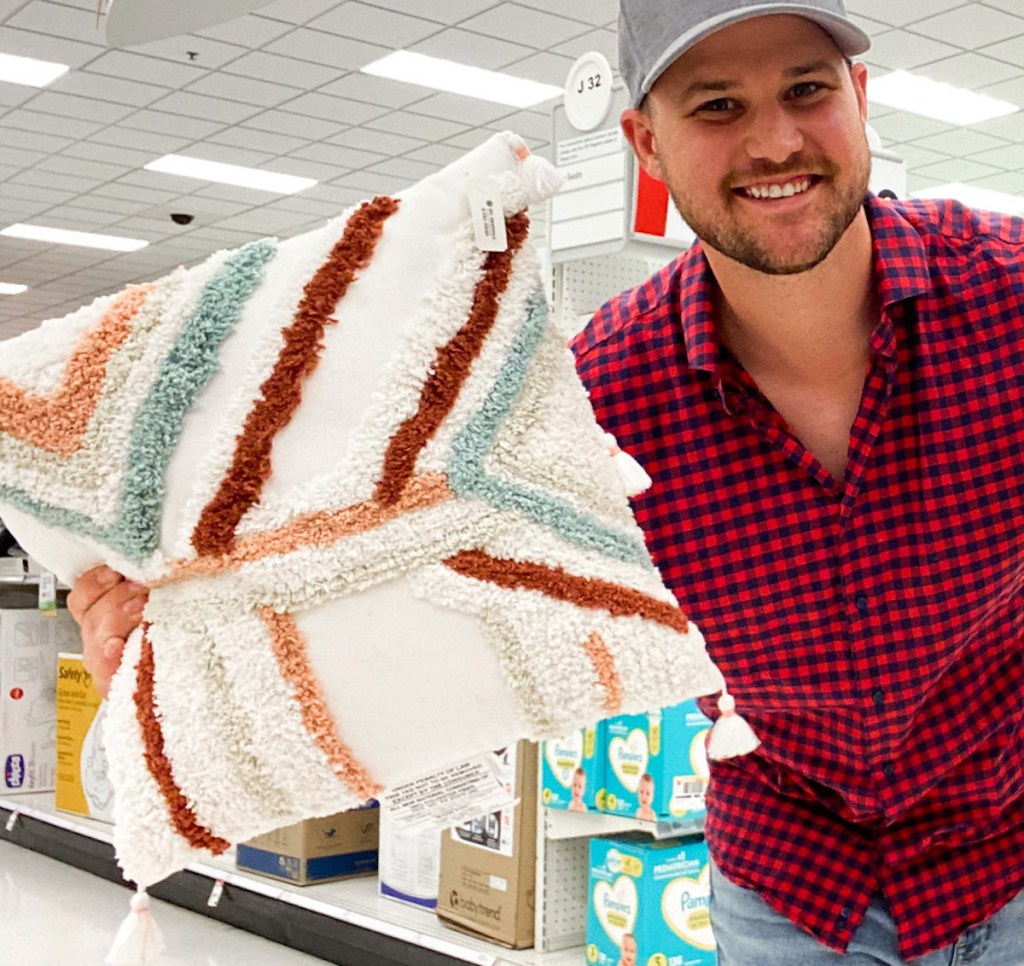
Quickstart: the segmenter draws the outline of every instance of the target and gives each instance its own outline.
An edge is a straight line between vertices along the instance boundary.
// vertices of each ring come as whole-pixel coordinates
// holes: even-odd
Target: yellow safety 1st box
[[[648,714],[615,716],[603,722],[603,781],[596,797],[598,809],[608,813],[651,821],[667,821],[700,827],[704,814],[704,795],[709,777],[706,749],[706,740],[711,724],[692,699]]]
[[[541,745],[541,803],[546,807],[582,812],[596,809],[596,795],[603,779],[603,761],[600,738],[602,721],[593,727],[581,729],[564,738],[545,740]]]
[[[81,654],[61,652],[57,657],[56,746],[56,773],[55,804],[58,809],[113,823],[113,788],[108,776],[103,734],[106,706],[95,686],[91,674],[85,669]]]
[[[591,840],[585,960],[591,966],[716,966],[717,956],[709,917],[710,877],[708,850],[702,839],[652,841],[644,832],[634,836]]]

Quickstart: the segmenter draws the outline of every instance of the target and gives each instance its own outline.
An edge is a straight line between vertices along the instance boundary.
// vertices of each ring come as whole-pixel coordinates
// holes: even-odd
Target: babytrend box
[[[56,781],[55,804],[58,809],[113,823],[113,788],[109,779],[103,734],[106,706],[97,690],[80,654],[63,652],[58,655],[56,714]]]
[[[599,722],[594,727],[581,729],[564,738],[548,740],[542,743],[542,772],[541,803],[547,807],[583,812],[596,809],[596,795],[603,778],[602,770],[603,762],[600,746],[600,730],[603,723]]]
[[[596,798],[599,809],[608,813],[653,821],[693,821],[698,827],[704,816],[703,796],[709,776],[705,742],[711,723],[698,708],[695,701],[691,700],[647,714],[615,716],[604,721],[604,780]]]
[[[66,610],[60,609],[46,617],[39,612],[37,587],[5,587],[0,594],[0,763],[3,767],[0,795],[51,790],[55,788],[57,656],[61,650],[81,650],[81,644],[77,626]]]
[[[591,840],[586,944],[586,962],[592,966],[715,966],[717,960],[709,913],[710,879],[708,851],[701,839],[652,841],[643,832],[634,837]]]

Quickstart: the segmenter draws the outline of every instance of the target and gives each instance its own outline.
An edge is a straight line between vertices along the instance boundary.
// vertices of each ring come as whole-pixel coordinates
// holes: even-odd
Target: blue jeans
[[[770,908],[754,891],[734,885],[711,863],[711,921],[718,947],[719,966],[837,966],[845,959],[843,966],[906,966],[897,951],[895,926],[883,904],[876,899],[869,908],[865,919],[856,932],[846,954],[837,953]],[[1024,891],[987,921],[968,930],[954,944],[914,960],[910,966],[1024,966]]]

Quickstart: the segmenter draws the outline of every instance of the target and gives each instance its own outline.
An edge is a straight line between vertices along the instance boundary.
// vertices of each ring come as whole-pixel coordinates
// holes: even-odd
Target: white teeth
[[[784,185],[777,184],[752,186],[746,188],[745,192],[749,197],[757,199],[776,199],[784,197],[790,197],[807,191],[811,184],[810,178],[795,182],[788,182]]]

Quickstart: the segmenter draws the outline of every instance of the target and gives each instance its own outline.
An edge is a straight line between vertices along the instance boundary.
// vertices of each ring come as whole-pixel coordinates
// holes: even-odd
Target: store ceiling
[[[0,338],[16,334],[133,281],[155,278],[176,266],[263,235],[286,237],[313,228],[360,198],[400,189],[453,159],[494,130],[515,129],[543,154],[550,146],[550,106],[523,111],[360,74],[358,68],[395,48],[405,48],[560,85],[577,55],[599,49],[615,64],[615,0],[278,0],[252,14],[200,33],[124,50],[107,49],[94,0],[0,0],[0,52],[68,63],[73,70],[44,90],[0,83],[0,228],[17,221],[144,238],[150,246],[129,255],[0,238],[0,281],[30,285],[27,293],[0,297]],[[848,0],[847,9],[875,41],[865,60],[876,75],[901,67],[1024,105],[1024,4],[1019,0]],[[872,108],[871,121],[887,147],[908,160],[911,190],[960,180],[1009,193],[1024,193],[1024,112],[963,129],[896,111]],[[144,171],[142,165],[171,152],[317,178],[320,184],[299,194],[283,197]],[[190,226],[178,226],[169,219],[177,211],[195,215]]]

